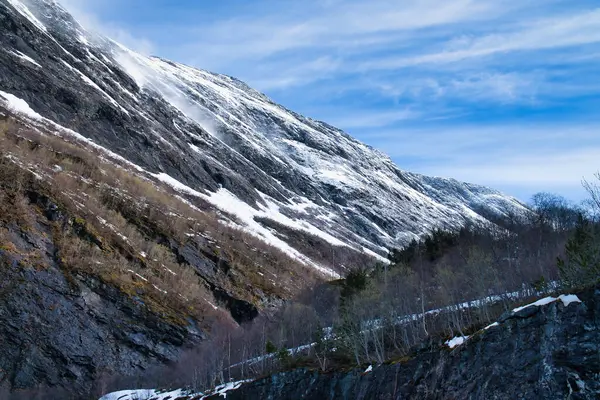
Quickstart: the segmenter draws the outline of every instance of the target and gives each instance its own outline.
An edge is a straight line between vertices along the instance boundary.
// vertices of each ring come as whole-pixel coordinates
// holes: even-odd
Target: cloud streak
[[[600,169],[600,123],[559,126],[546,123],[529,126],[512,125],[502,126],[461,126],[449,128],[382,131],[365,134],[374,146],[382,149],[407,168],[421,173],[454,178],[471,182],[484,182],[495,187],[508,188],[522,194],[525,199],[535,192],[555,188],[576,199],[584,195],[581,186],[582,178],[591,176]]]
[[[129,29],[107,20],[102,20],[98,15],[100,10],[111,7],[117,7],[113,0],[59,0],[59,3],[70,12],[73,17],[84,27],[90,31],[101,33],[137,52],[147,55],[152,54],[157,48],[150,39],[136,35]],[[24,0],[30,2],[33,0]]]
[[[552,18],[533,22],[531,25],[517,31],[504,34],[492,34],[479,37],[467,37],[461,38],[461,45],[457,45],[455,40],[452,44],[446,44],[446,48],[439,52],[405,57],[395,57],[385,58],[360,64],[358,68],[362,70],[395,69],[426,64],[437,64],[457,62],[472,58],[489,56],[500,53],[521,52],[531,50],[544,50],[572,46],[577,46],[600,42],[600,9],[581,12],[565,18]]]

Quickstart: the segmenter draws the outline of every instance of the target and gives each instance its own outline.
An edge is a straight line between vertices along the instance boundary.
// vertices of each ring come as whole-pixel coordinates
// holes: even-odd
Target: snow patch
[[[78,40],[83,44],[86,46],[89,46],[90,44],[86,37],[82,34],[81,33],[78,37]]]
[[[15,113],[21,114],[35,120],[40,120],[44,118],[29,107],[27,102],[9,93],[4,92],[0,90],[0,97],[4,98],[5,102],[4,106],[9,110]]]
[[[516,313],[524,309],[534,306],[541,306],[549,304],[557,300],[558,299],[551,296],[550,296],[538,300],[532,303],[519,307],[516,308],[511,311],[514,313]]]
[[[469,336],[461,336],[459,337],[455,337],[445,342],[446,345],[451,349],[461,345],[467,340],[468,340]]]
[[[174,189],[183,193],[202,198],[221,210],[236,217],[244,225],[240,227],[246,232],[264,241],[270,245],[279,249],[291,257],[306,265],[310,265],[324,274],[338,279],[341,276],[331,269],[319,265],[302,254],[278,237],[270,230],[264,227],[254,219],[257,217],[263,217],[269,215],[264,210],[259,210],[252,207],[238,198],[232,193],[225,189],[220,189],[216,192],[211,193],[207,195],[197,191],[164,173],[152,174],[151,175],[170,186]],[[335,241],[335,238],[329,236],[329,239]],[[326,235],[322,231],[321,234]]]
[[[392,264],[390,260],[371,250],[363,246],[362,249],[363,252],[368,255],[376,259],[380,262],[386,265]]]
[[[161,289],[157,286],[153,284],[152,286],[158,291],[162,292],[164,294],[168,294],[168,292],[162,289]]]
[[[497,322],[495,322],[489,325],[482,329],[487,330],[493,327],[499,326],[499,323]]]
[[[186,396],[200,395],[200,393],[193,394],[188,391],[180,389],[166,392],[154,389],[136,389],[132,390],[127,390],[119,391],[107,394],[101,397],[99,400],[138,400],[142,399],[163,400],[170,400]]]
[[[583,302],[577,297],[579,296],[575,295],[569,294],[571,295],[560,295],[559,298],[563,303],[563,305],[566,307],[570,305],[568,304],[575,303],[579,303]]]
[[[147,279],[141,275],[130,269],[128,269],[127,272],[129,272],[133,274],[144,281],[144,282],[148,282],[148,279]]]
[[[161,265],[163,268],[164,269],[172,275],[175,276],[178,274],[176,273],[164,265],[162,263]]]
[[[207,299],[203,297],[203,298],[214,310],[218,310],[218,307],[210,301]]]
[[[209,195],[200,195],[206,200],[220,209],[236,217],[245,224],[244,230],[286,253],[289,256],[305,264],[313,267],[325,275],[337,278],[341,277],[336,272],[328,268],[318,265],[299,252],[277,236],[270,230],[266,228],[256,221],[255,217],[265,216],[264,212],[254,208],[239,199],[226,189],[221,189]]]
[[[336,170],[322,170],[318,171],[318,176],[325,180],[344,183],[349,186],[357,186],[358,183],[346,171],[340,168]]]
[[[193,189],[177,180],[173,178],[169,175],[165,173],[160,173],[156,174],[150,174],[157,179],[166,184],[170,186],[177,191],[198,197],[205,197],[205,195]]]
[[[31,12],[21,1],[15,0],[8,0],[9,3],[23,16],[39,29],[45,33],[47,33],[47,29],[44,24],[35,17]]]
[[[567,295],[561,295],[557,298],[551,296],[538,300],[535,302],[513,309],[512,312],[518,312],[526,308],[533,306],[541,306],[549,304],[558,300],[561,300],[564,306],[567,306],[572,303],[581,303],[581,301],[577,295],[569,294]]]
[[[41,65],[32,58],[19,51],[9,51],[9,53],[28,62],[33,64],[41,68]]]
[[[218,386],[208,395],[201,398],[201,400],[211,396],[219,395],[226,399],[227,395],[227,392],[238,389],[242,384],[251,381],[249,380],[240,380],[242,381],[231,382]]]
[[[257,191],[267,205],[266,207],[259,204],[259,206],[263,212],[264,215],[259,215],[294,229],[306,232],[314,236],[316,236],[326,241],[335,246],[340,246],[352,247],[344,242],[321,230],[305,221],[292,219],[282,214],[279,206],[275,204],[275,200],[264,194]]]

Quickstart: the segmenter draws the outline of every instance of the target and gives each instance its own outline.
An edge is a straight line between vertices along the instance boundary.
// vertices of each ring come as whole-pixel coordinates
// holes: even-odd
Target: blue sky
[[[596,1],[548,0],[362,0],[251,1],[243,0],[61,0],[84,25],[108,35],[141,52],[157,55],[242,79],[290,109],[337,126],[365,142],[388,153],[401,168],[432,175],[447,176],[495,187],[525,200],[538,191],[552,191],[579,202],[585,196],[580,183],[583,177],[590,178],[600,167],[600,4]]]

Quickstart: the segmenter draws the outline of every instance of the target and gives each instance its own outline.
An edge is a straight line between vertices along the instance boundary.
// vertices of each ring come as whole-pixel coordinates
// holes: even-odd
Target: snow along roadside
[[[567,295],[561,295],[555,298],[556,297],[549,296],[538,300],[529,304],[519,307],[513,309],[511,314],[517,313],[527,308],[543,306],[560,300],[566,308],[572,303],[581,303],[581,301],[577,295],[569,294]],[[461,345],[465,343],[471,336],[458,336],[460,337],[455,337],[445,342],[445,345],[452,349]],[[498,322],[494,322],[479,331],[484,331],[501,324]]]

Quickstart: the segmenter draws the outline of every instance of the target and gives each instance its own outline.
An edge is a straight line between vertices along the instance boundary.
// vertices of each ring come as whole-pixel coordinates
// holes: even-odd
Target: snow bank
[[[565,307],[574,302],[579,303],[581,303],[581,301],[578,297],[577,295],[571,295],[573,294],[569,295],[560,295],[559,298],[563,303],[563,304]]]
[[[107,394],[100,398],[99,400],[164,400],[170,400],[185,396],[189,396],[193,394],[181,389],[167,392],[160,391],[153,389],[135,389],[133,390],[127,390],[119,391]],[[200,395],[199,393],[194,395]]]
[[[20,114],[35,120],[41,120],[44,118],[42,116],[31,109],[27,102],[9,93],[4,92],[0,90],[0,95],[3,99],[5,104],[4,105],[9,111]]]
[[[157,179],[166,184],[170,186],[177,191],[198,197],[204,197],[203,194],[193,189],[177,180],[173,178],[169,175],[164,173],[160,173],[156,174],[150,174]]]
[[[467,340],[468,340],[469,336],[462,336],[458,337],[455,337],[445,342],[445,346],[446,344],[451,349],[461,345]]]
[[[190,390],[179,389],[171,391],[166,391],[154,389],[140,389],[124,390],[110,393],[103,396],[98,400],[173,400],[179,398],[196,398],[201,400],[211,396],[219,395],[226,399],[227,395],[227,392],[238,389],[242,384],[251,381],[249,380],[240,380],[242,381],[231,382],[218,386],[209,392],[205,393],[195,393],[188,391]]]
[[[240,380],[242,381],[231,382],[218,386],[210,393],[207,395],[201,398],[200,400],[207,398],[209,396],[219,395],[226,399],[227,395],[227,392],[238,389],[242,384],[251,381],[249,380]]]
[[[524,309],[534,306],[541,306],[549,304],[557,300],[558,299],[551,296],[549,296],[541,299],[529,304],[519,307],[516,308],[511,311],[514,313],[516,313]]]
[[[526,308],[534,306],[541,306],[549,304],[556,301],[561,300],[564,306],[567,306],[572,303],[576,302],[580,303],[582,301],[575,295],[570,294],[568,295],[561,295],[557,298],[551,296],[538,300],[535,302],[513,309],[512,312],[516,313]]]
[[[499,323],[497,322],[495,322],[489,325],[484,328],[483,329],[483,330],[487,330],[493,327],[498,326],[499,326]]]

